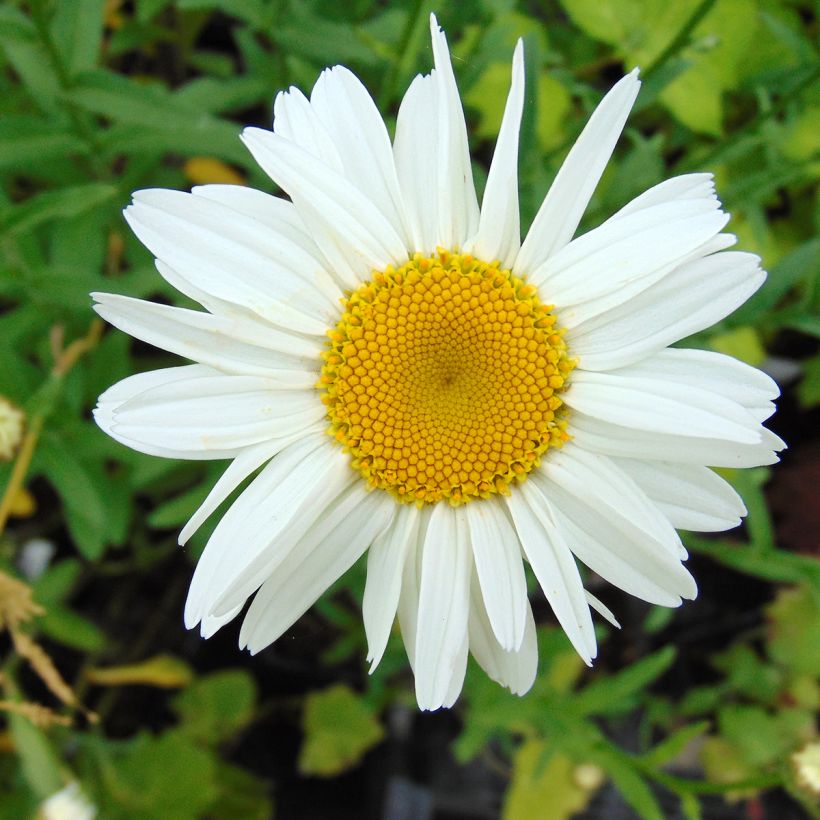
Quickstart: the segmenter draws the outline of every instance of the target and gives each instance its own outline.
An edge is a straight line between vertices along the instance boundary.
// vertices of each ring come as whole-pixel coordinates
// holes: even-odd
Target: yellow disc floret
[[[319,384],[331,423],[330,433],[351,454],[352,462],[372,487],[386,489],[403,502],[432,503],[446,498],[452,505],[506,491],[511,482],[524,479],[547,449],[567,441],[565,410],[560,395],[573,365],[550,307],[540,303],[535,288],[496,264],[440,250],[435,258],[417,255],[403,266],[374,273],[372,279],[347,296],[342,317],[330,335]]]

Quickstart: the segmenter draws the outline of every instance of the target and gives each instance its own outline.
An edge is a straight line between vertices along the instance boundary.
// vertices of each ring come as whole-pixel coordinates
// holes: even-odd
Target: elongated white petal
[[[190,629],[206,614],[221,615],[238,605],[256,590],[322,512],[355,478],[344,454],[323,434],[306,436],[283,450],[273,458],[230,507],[215,529],[196,567],[185,609],[185,622]],[[221,599],[230,595],[231,599],[223,607]]]
[[[464,641],[468,628],[469,591],[472,562],[466,523],[461,518],[462,511],[445,504],[436,504],[430,516],[422,553],[414,668],[417,700],[422,710],[436,710],[445,704],[454,673],[460,668]]]
[[[769,417],[774,410],[772,402],[780,393],[778,386],[767,374],[736,359],[717,352],[693,349],[665,349],[632,365],[616,370],[614,374],[685,385],[715,394],[732,401],[747,409],[759,422]]]
[[[200,634],[205,639],[212,637],[218,630],[231,621],[240,613],[244,605],[244,601],[243,604],[238,606],[221,616],[214,616],[206,615],[202,620],[200,626]]]
[[[765,279],[765,273],[759,269],[759,257],[739,252],[725,252],[712,255],[683,265],[630,300],[581,323],[568,331],[567,340],[580,358],[580,366],[589,370],[606,370],[631,364],[691,334],[710,326],[732,312],[759,288]]]
[[[609,622],[614,627],[619,629],[622,627],[609,608],[605,606],[602,602],[591,593],[585,590],[585,595],[590,607],[591,607]]]
[[[220,375],[217,371],[203,365],[190,365],[156,370],[130,376],[113,385],[99,397],[98,404],[93,413],[96,422],[106,433],[116,440],[135,450],[152,455],[168,458],[179,458],[195,460],[232,458],[239,454],[240,448],[234,447],[187,450],[174,446],[165,446],[143,438],[138,430],[131,430],[129,436],[116,429],[116,413],[123,404],[138,397],[147,391],[169,385],[181,385],[192,380]]]
[[[301,431],[284,437],[271,439],[250,447],[244,448],[231,463],[209,493],[203,502],[191,517],[179,535],[178,541],[180,545],[184,545],[206,520],[248,476],[282,450],[307,435],[312,436],[321,432],[323,425],[316,425],[305,432]]]
[[[375,204],[407,246],[408,234],[405,224],[404,208],[389,136],[383,120],[370,94],[361,82],[347,69],[340,65],[322,72],[311,93],[311,104],[325,127],[333,136],[334,145],[340,157],[344,174]]]
[[[412,249],[427,255],[432,254],[440,244],[439,219],[440,183],[437,175],[439,142],[438,107],[437,101],[438,85],[433,75],[415,77],[402,99],[398,114],[393,149],[397,174],[404,201],[405,212]]]
[[[538,656],[535,625],[529,601],[526,606],[524,637],[519,650],[505,651],[497,641],[485,608],[477,576],[474,573],[471,585],[471,600],[469,620],[469,643],[472,654],[491,679],[510,689],[513,694],[522,695],[531,689],[537,673]]]
[[[548,502],[552,515],[564,531],[570,548],[588,566],[607,580],[639,598],[664,606],[679,606],[681,597],[695,598],[696,586],[690,574],[670,551],[624,517],[612,517],[609,509],[604,513],[598,508],[596,495],[577,495],[552,480],[538,472],[532,478]]]
[[[208,184],[192,188],[191,193],[196,196],[215,201],[259,222],[265,227],[284,237],[301,248],[321,263],[323,258],[292,202],[246,186],[221,184]]]
[[[668,461],[717,467],[747,467],[767,465],[779,461],[776,453],[785,448],[785,444],[778,436],[761,427],[761,441],[756,444],[747,444],[715,438],[703,438],[670,434],[661,434],[619,425],[589,416],[581,412],[574,412],[572,416],[572,431],[574,442],[585,449],[609,455]]]
[[[560,450],[551,454],[541,468],[543,474],[580,499],[592,501],[600,513],[628,528],[636,538],[646,537],[664,548],[675,559],[688,557],[678,535],[665,517],[646,495],[640,485],[621,469],[608,457],[586,451],[571,442]]]
[[[303,149],[278,135],[255,128],[247,128],[241,137],[259,164],[291,197],[302,219],[336,275],[345,287],[354,288],[370,276],[374,269],[380,270],[391,264],[402,264],[407,258],[407,247],[377,206],[344,176],[327,166]]]
[[[638,376],[584,371],[578,371],[573,374],[571,386],[562,396],[569,407],[593,417],[619,425],[650,432],[706,438],[715,437],[746,444],[760,443],[759,424],[751,414],[738,404],[715,394],[684,384],[679,385]]]
[[[485,260],[500,260],[502,267],[511,267],[520,247],[520,225],[518,191],[518,153],[520,124],[523,110],[525,85],[523,41],[519,39],[513,56],[512,81],[493,157],[489,171],[481,208],[478,232],[474,238],[468,242],[465,249]]]
[[[417,542],[420,516],[415,505],[399,504],[391,526],[374,541],[368,552],[367,575],[362,607],[363,618],[368,644],[368,660],[371,664],[370,673],[374,671],[382,658],[396,614],[402,585],[402,575],[408,551]]]
[[[436,86],[435,100],[437,105],[436,130],[438,141],[436,156],[436,178],[439,182],[435,191],[438,198],[438,222],[437,243],[446,248],[456,249],[461,247],[468,237],[474,234],[478,226],[479,212],[473,180],[465,120],[452,66],[445,34],[439,27],[435,15],[431,15],[430,21],[435,71],[432,76]]]
[[[299,389],[310,388],[316,382],[316,364],[321,347],[302,337],[293,337],[292,352],[274,350],[263,344],[253,344],[237,338],[241,331],[235,330],[237,323],[230,319],[200,312],[158,304],[115,294],[93,293],[93,297],[97,303],[94,308],[103,319],[132,336],[153,345],[228,373],[267,377],[277,382],[278,386]],[[263,342],[274,341],[283,349],[291,346],[288,334],[271,329],[270,334],[259,339]],[[304,355],[310,350],[311,356]]]
[[[275,381],[258,377],[217,374],[156,386],[121,404],[113,413],[113,430],[128,438],[141,440],[151,445],[189,451],[238,449],[272,439],[304,432],[322,419],[326,411],[316,391],[277,391]]]
[[[318,159],[328,167],[339,173],[344,173],[344,165],[332,132],[336,132],[332,125],[328,128],[316,109],[300,90],[292,86],[286,91],[279,92],[274,101],[274,110],[273,129],[274,133],[285,138],[298,145]]]
[[[464,636],[460,650],[456,655],[453,664],[453,669],[449,683],[447,687],[445,696],[442,703],[442,708],[451,708],[455,703],[462,690],[467,668],[469,641],[469,630]]]
[[[547,299],[560,308],[562,325],[573,326],[571,307],[607,296],[615,303],[622,303],[658,281],[722,230],[729,217],[709,202],[696,200],[660,204],[607,222],[574,240],[532,272],[528,280],[541,289]]]
[[[675,527],[695,531],[722,531],[739,525],[742,516],[746,515],[746,509],[741,498],[727,482],[708,468],[698,465],[628,459],[616,459],[618,466],[631,476]]]
[[[515,262],[514,272],[521,277],[530,274],[571,240],[612,153],[640,88],[637,69],[621,80],[610,90],[596,109],[573,147],[568,154],[534,220]]]
[[[429,506],[422,509],[419,514],[419,527],[415,537],[408,545],[401,580],[401,587],[398,608],[398,617],[401,633],[407,656],[411,668],[415,669],[416,644],[419,608],[419,594],[421,578],[421,562],[424,541],[432,510]]]
[[[584,596],[582,581],[574,558],[550,512],[542,493],[528,480],[506,499],[523,549],[539,583],[559,622],[575,648],[586,664],[590,665],[597,652],[596,641],[591,617]]]
[[[125,216],[137,236],[159,258],[191,281],[194,285],[219,298],[240,304],[276,324],[304,333],[318,333],[334,318],[341,291],[319,261],[284,236],[263,229],[260,223],[212,200],[173,191],[148,190],[135,193],[133,204],[126,209]]]
[[[390,524],[396,505],[387,493],[369,492],[362,482],[351,485],[343,495],[330,505],[276,568],[254,597],[240,631],[240,646],[248,648],[254,654],[273,642],[303,614],[329,586],[350,568],[379,534]]]
[[[518,650],[523,639],[527,601],[526,582],[519,541],[502,505],[490,502],[465,505],[464,511],[477,572],[488,616],[493,627],[496,638],[503,649],[509,651]]]

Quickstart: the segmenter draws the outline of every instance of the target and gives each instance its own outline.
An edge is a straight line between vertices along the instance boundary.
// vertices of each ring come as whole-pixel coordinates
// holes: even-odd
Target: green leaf
[[[748,326],[742,326],[711,337],[709,343],[713,350],[740,360],[754,366],[758,366],[766,359],[766,353],[758,332],[755,328]]]
[[[808,582],[820,594],[820,563],[815,559],[779,550],[758,551],[734,542],[703,538],[690,533],[686,534],[686,546],[693,550],[703,553],[722,563],[735,569],[770,581],[795,583]]]
[[[151,820],[162,817],[177,820],[198,820],[207,815],[206,808],[219,797],[216,782],[218,767],[213,754],[200,748],[181,730],[169,730],[157,738],[144,734],[115,751],[109,741],[102,747],[98,747],[102,759],[97,767],[103,778],[95,798],[100,808],[100,816],[117,820]]]
[[[253,717],[256,699],[256,689],[253,679],[249,673],[243,670],[224,670],[196,680],[174,698],[173,705],[182,722],[181,729],[202,744],[210,744],[229,738],[246,725]]]
[[[630,805],[634,808],[641,820],[664,820],[664,814],[652,791],[643,778],[634,762],[630,757],[615,746],[601,746],[592,753],[593,760],[606,771],[615,785]]]
[[[803,373],[802,378],[797,388],[797,394],[801,407],[807,410],[820,405],[820,353],[802,362],[802,367]]]
[[[62,55],[64,65],[70,77],[91,69],[96,65],[103,33],[104,10],[105,0],[62,0],[58,4],[51,26],[53,38]]]
[[[820,677],[820,600],[806,585],[790,589],[780,590],[775,599],[766,609],[769,625],[770,636],[768,645],[769,653],[773,660],[798,673],[808,674]]]
[[[104,183],[89,183],[40,193],[18,205],[5,206],[0,211],[0,230],[9,238],[32,230],[45,223],[58,218],[66,219],[77,216],[112,200],[119,194],[115,186]]]
[[[642,756],[644,762],[653,767],[660,767],[675,759],[690,743],[704,734],[709,728],[709,721],[702,721],[691,725],[683,727],[672,733],[648,752]]]
[[[299,769],[303,774],[329,777],[334,776],[357,764],[366,752],[384,737],[384,730],[364,700],[344,684],[339,684],[322,691],[308,693],[305,701],[303,719],[304,740],[299,758]]]
[[[38,126],[33,125],[31,120],[27,118],[28,123],[23,133],[14,133],[21,129],[12,126],[8,119],[0,124],[0,169],[18,169],[29,164],[45,162],[54,159],[63,159],[73,154],[80,155],[88,153],[84,143],[76,137],[68,133],[61,133],[54,130],[54,126],[45,120],[34,120]],[[38,127],[39,131],[32,131],[32,127]]]
[[[177,7],[182,10],[217,10],[244,21],[254,28],[261,29],[267,25],[267,11],[266,4],[260,0],[178,0]]]
[[[81,462],[57,439],[43,437],[36,453],[36,462],[59,494],[63,503],[68,527],[77,546],[86,558],[93,561],[102,555],[106,542],[106,510],[103,500]]]
[[[668,646],[635,663],[615,675],[602,677],[581,690],[572,701],[573,709],[582,714],[604,714],[621,712],[632,707],[633,703],[632,699],[664,673],[672,664],[676,657],[675,647]]]
[[[60,789],[65,784],[61,773],[62,763],[45,733],[27,718],[10,712],[7,718],[16,753],[20,761],[22,774],[31,789],[39,798],[44,799]]]
[[[48,609],[45,614],[38,619],[38,629],[54,641],[81,651],[94,653],[99,652],[106,647],[106,634],[90,621],[65,607],[55,606]]]
[[[513,763],[511,784],[505,796],[503,820],[531,820],[538,817],[544,817],[544,807],[549,806],[549,820],[565,820],[586,807],[591,796],[591,790],[583,789],[575,776],[576,767],[569,758],[558,752],[546,757],[547,745],[541,740],[532,739],[524,742],[516,752]]]

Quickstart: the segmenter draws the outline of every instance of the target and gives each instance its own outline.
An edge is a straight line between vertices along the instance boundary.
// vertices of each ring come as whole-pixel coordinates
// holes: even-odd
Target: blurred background
[[[0,818],[130,818],[459,820],[557,818],[820,818],[820,747],[815,720],[820,694],[820,498],[820,308],[817,182],[820,165],[820,99],[816,5],[810,0],[463,0],[453,3],[305,0],[6,0],[0,7],[0,755]],[[270,126],[273,95],[292,84],[308,92],[322,67],[343,62],[364,80],[392,128],[399,101],[414,74],[431,68],[427,14],[433,9],[447,32],[466,110],[480,193],[503,110],[514,41],[526,38],[528,91],[521,146],[522,223],[526,228],[574,138],[605,91],[634,65],[642,68],[643,90],[582,227],[590,228],[665,176],[698,170],[713,172],[741,248],[760,253],[770,274],[764,288],[734,315],[686,344],[726,352],[772,373],[784,390],[772,427],[790,444],[779,467],[723,473],[744,497],[750,514],[743,528],[714,537],[684,535],[701,596],[678,611],[653,608],[591,578],[587,584],[619,617],[623,630],[600,626],[600,659],[588,670],[575,655],[542,598],[532,589],[541,649],[538,683],[523,700],[512,696],[471,665],[462,697],[453,711],[419,714],[401,641],[395,634],[377,674],[367,677],[360,609],[365,567],[357,565],[277,643],[253,659],[237,649],[238,621],[207,642],[182,627],[182,603],[208,527],[183,551],[176,533],[209,490],[225,464],[168,461],[131,452],[99,432],[89,414],[100,391],[129,374],[178,362],[95,321],[88,294],[98,289],[181,304],[120,216],[134,189],[228,182],[275,191],[237,138],[243,125]]]

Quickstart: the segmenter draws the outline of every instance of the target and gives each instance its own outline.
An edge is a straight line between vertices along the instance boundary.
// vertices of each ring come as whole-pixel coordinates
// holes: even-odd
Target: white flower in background
[[[93,820],[97,815],[96,808],[82,791],[80,785],[76,782],[72,782],[60,790],[53,794],[40,805],[38,813],[38,820]]]
[[[195,311],[97,293],[97,313],[122,330],[196,363],[140,374],[115,385],[100,397],[96,420],[114,438],[145,453],[174,458],[234,460],[180,535],[182,544],[242,481],[263,467],[219,522],[196,568],[185,611],[186,624],[209,636],[239,613],[251,597],[239,641],[254,654],[276,640],[369,548],[363,611],[372,667],[381,659],[396,612],[415,676],[418,704],[425,710],[451,705],[460,694],[469,649],[490,676],[520,695],[531,687],[538,653],[522,558],[527,560],[569,639],[588,664],[597,652],[589,606],[613,618],[583,587],[575,559],[627,592],[658,605],[675,606],[697,594],[676,529],[723,530],[736,526],[746,509],[732,488],[706,466],[743,467],[773,463],[784,443],[762,426],[779,391],[768,376],[720,353],[667,347],[723,318],[751,295],[765,279],[755,255],[724,251],[733,243],[708,174],[678,176],[645,192],[595,230],[572,239],[641,85],[634,71],[606,95],[568,156],[522,244],[517,195],[518,132],[524,99],[523,46],[514,51],[512,84],[480,209],[472,178],[465,122],[444,34],[431,18],[434,71],[414,79],[401,104],[393,143],[366,88],[343,66],[323,71],[308,100],[295,87],[276,96],[273,132],[250,127],[242,137],[258,162],[293,201],[236,186],[207,185],[186,193],[153,189],[137,193],[125,216],[169,282],[206,309]]]

